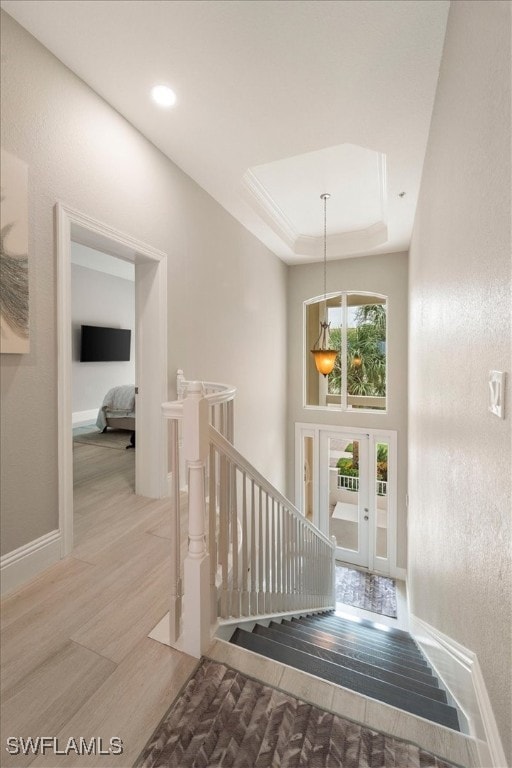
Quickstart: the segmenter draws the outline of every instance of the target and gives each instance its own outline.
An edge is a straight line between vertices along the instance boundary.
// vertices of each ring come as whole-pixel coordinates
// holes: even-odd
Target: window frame
[[[334,291],[304,300],[303,305],[303,408],[307,410],[382,415],[387,415],[389,408],[389,296],[379,292],[350,289]],[[347,353],[348,343],[347,330],[348,308],[347,299],[348,295],[375,297],[383,300],[386,311],[386,345],[385,374],[386,384],[385,407],[381,409],[373,408],[353,407],[348,404],[347,379],[348,368]],[[310,351],[307,344],[307,312],[308,306],[329,301],[340,296],[341,316],[341,378],[342,384],[339,404],[316,405],[307,402],[308,394],[308,355]]]

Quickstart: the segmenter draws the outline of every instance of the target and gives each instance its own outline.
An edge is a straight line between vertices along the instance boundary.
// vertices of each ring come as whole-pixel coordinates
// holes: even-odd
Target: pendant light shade
[[[318,372],[326,376],[332,372],[338,352],[338,350],[329,349],[327,345],[325,346],[322,345],[317,348],[316,347],[311,351],[314,357],[315,365]],[[322,330],[321,332],[321,336],[328,331],[328,323],[321,323]]]
[[[329,341],[329,332],[330,324],[323,319],[320,324],[321,329],[320,334],[311,352],[313,355],[317,372],[326,376],[331,373],[334,367],[338,351],[330,348]],[[324,203],[324,257],[323,261],[324,269],[324,306],[326,302],[326,243],[327,239],[326,216],[326,205],[327,199],[331,196],[327,192],[320,196]]]

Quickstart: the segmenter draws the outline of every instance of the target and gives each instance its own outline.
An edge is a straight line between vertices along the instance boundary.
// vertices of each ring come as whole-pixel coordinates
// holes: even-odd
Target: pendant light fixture
[[[311,351],[313,355],[317,371],[325,376],[332,372],[338,352],[338,350],[329,348],[329,333],[330,323],[326,322],[326,267],[327,234],[326,219],[326,207],[327,201],[330,197],[330,193],[324,193],[320,196],[324,203],[324,254],[323,258],[324,276],[324,300],[325,316],[320,325],[321,329],[320,334],[312,350]]]

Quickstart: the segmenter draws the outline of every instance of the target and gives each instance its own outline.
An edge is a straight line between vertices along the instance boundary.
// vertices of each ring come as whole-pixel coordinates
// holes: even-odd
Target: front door
[[[335,535],[337,542],[336,557],[341,561],[365,567],[369,566],[370,514],[369,481],[369,436],[365,434],[322,430],[320,437],[320,527],[331,536]]]
[[[397,436],[394,431],[342,427],[299,423],[296,427],[296,478],[295,501],[300,510],[327,535],[336,537],[337,545],[336,558],[344,562],[364,567],[382,574],[391,574],[396,567],[396,528]]]

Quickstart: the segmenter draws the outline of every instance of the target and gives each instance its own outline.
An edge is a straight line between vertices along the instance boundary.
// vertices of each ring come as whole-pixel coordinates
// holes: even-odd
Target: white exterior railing
[[[224,620],[297,610],[310,610],[334,607],[335,544],[314,526],[233,447],[233,402],[236,390],[226,385],[186,381],[182,375],[178,379],[178,400],[161,406],[170,424],[172,547],[171,568],[170,643],[199,658],[207,649],[216,625]],[[188,480],[188,551],[181,562],[180,494],[180,452],[184,455]],[[180,425],[183,437],[181,448]]]
[[[337,485],[338,489],[346,489],[352,491],[359,491],[359,477],[355,476],[350,476],[338,474],[337,479]]]
[[[377,495],[382,496],[388,495],[387,494],[387,481],[377,480],[376,483],[376,491]]]
[[[344,489],[355,492],[359,491],[359,477],[340,474],[337,475],[337,485],[338,489]],[[377,480],[376,483],[376,495],[383,496],[387,495],[387,481]]]

